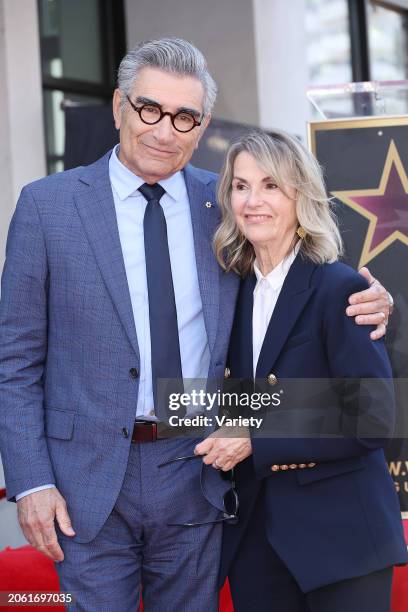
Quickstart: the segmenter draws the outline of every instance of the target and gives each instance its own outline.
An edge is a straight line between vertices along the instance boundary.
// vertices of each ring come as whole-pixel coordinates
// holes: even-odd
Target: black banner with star
[[[333,120],[311,123],[309,127],[309,144],[324,170],[327,189],[335,203],[346,251],[345,261],[355,268],[367,266],[372,274],[377,277],[393,296],[395,303],[395,308],[388,327],[386,341],[394,372],[397,401],[397,419],[395,437],[386,450],[391,474],[400,498],[401,510],[408,518],[408,280],[408,117],[370,117],[342,120]]]

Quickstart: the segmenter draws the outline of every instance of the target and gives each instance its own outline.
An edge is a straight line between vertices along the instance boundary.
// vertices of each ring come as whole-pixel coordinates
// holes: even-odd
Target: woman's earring
[[[304,239],[306,237],[307,233],[305,229],[301,226],[299,226],[296,231],[296,232],[300,239]]]

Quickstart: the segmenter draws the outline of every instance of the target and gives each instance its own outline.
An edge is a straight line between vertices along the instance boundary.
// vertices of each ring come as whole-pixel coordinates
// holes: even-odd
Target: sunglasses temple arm
[[[187,461],[201,458],[205,455],[188,455],[190,456],[186,456],[174,458],[163,463],[158,465],[159,468],[162,467],[181,461]]]

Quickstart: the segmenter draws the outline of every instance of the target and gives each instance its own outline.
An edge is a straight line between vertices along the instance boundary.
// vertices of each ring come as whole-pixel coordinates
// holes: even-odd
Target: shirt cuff
[[[25,491],[21,493],[16,495],[16,502],[20,500],[22,498],[32,493],[51,488],[53,488],[56,486],[53,484],[47,484],[45,485],[39,486]]]

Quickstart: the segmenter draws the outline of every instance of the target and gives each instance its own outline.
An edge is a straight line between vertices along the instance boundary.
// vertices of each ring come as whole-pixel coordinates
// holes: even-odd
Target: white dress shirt
[[[183,175],[181,171],[158,183],[167,191],[160,200],[166,219],[170,258],[177,314],[182,371],[184,380],[207,379],[210,361],[210,353],[205,326],[198,280],[189,200]],[[113,151],[109,161],[109,173],[120,239],[136,328],[140,357],[140,369],[138,399],[134,417],[155,421],[153,394],[149,310],[144,245],[143,220],[147,201],[137,189],[145,182],[122,164],[118,157],[119,144]],[[43,485],[23,492],[15,497],[17,501],[27,494],[55,486]]]
[[[252,327],[253,345],[253,365],[254,379],[256,376],[256,370],[259,357],[269,323],[278,299],[281,290],[287,274],[297,254],[300,247],[300,240],[289,255],[285,258],[270,272],[265,277],[260,270],[255,260],[254,269],[257,278],[257,282],[254,291]]]
[[[182,371],[184,379],[206,379],[208,375],[210,355],[198,281],[190,206],[183,173],[180,171],[159,183],[166,191],[160,201],[166,219],[170,259],[176,306]],[[147,202],[138,189],[145,182],[121,163],[117,155],[117,146],[110,157],[109,171],[122,250],[131,300],[140,354],[140,375],[137,408],[134,412],[138,418],[154,419],[154,412],[149,311],[143,229],[143,220]]]

